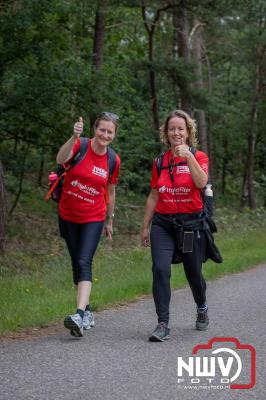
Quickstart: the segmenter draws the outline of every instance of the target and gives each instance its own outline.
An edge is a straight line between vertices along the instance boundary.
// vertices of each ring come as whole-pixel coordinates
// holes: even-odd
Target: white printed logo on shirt
[[[108,177],[107,176],[107,171],[101,168],[94,166],[92,172],[94,174],[98,176],[100,176],[104,178]]]
[[[169,193],[173,195],[176,194],[181,194],[181,195],[190,193],[191,189],[186,187],[171,188],[164,185],[160,187],[159,186],[158,192],[161,193]]]
[[[176,171],[177,174],[186,174],[190,173],[189,167],[186,165],[180,165],[182,166],[177,166]]]
[[[82,191],[93,196],[97,196],[101,193],[95,189],[96,188],[90,187],[86,185],[81,184],[78,180],[74,180],[70,183],[72,187],[77,187]]]

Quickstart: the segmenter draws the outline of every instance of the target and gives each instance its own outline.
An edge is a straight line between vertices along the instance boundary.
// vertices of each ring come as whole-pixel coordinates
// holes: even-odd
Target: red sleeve
[[[195,156],[196,159],[202,169],[206,174],[208,177],[208,168],[209,162],[208,157],[205,153],[201,151],[197,151],[196,155]]]
[[[157,183],[159,178],[156,165],[156,158],[153,163],[152,173],[151,182],[150,180],[150,185],[152,189],[156,189],[157,187]]]
[[[65,168],[70,164],[73,158],[77,153],[80,147],[80,138],[77,138],[71,151],[71,155],[69,159],[66,163],[62,164],[64,167]]]
[[[76,154],[78,151],[80,147],[80,139],[79,136],[76,140],[71,152],[71,158],[76,155]]]
[[[108,183],[114,184],[114,185],[118,184],[119,175],[120,171],[120,166],[121,162],[119,157],[116,153],[116,164],[113,174],[109,176]]]

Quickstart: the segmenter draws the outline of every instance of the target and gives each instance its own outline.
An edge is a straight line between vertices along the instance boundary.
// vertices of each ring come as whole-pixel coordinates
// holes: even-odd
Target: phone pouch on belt
[[[193,246],[194,236],[194,232],[192,231],[184,231],[183,234],[183,240],[182,249],[182,253],[188,253],[193,252]]]

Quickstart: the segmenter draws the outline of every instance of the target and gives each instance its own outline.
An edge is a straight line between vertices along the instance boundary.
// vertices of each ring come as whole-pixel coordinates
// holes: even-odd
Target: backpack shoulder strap
[[[165,152],[163,152],[159,154],[160,155],[156,157],[156,167],[158,176],[160,176],[163,164],[163,161]]]
[[[80,137],[80,146],[79,150],[72,160],[70,162],[69,167],[68,169],[72,168],[80,162],[84,157],[87,152],[88,148],[88,144],[89,140],[87,137]]]
[[[113,148],[112,148],[108,146],[107,150],[108,164],[108,173],[109,177],[113,174],[116,166],[116,153]]]
[[[197,151],[198,150],[194,147],[189,147],[189,151],[195,156],[195,155]]]

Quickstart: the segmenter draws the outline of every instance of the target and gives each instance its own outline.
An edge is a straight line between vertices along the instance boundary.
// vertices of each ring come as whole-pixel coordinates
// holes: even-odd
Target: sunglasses
[[[103,117],[108,117],[114,120],[114,121],[118,121],[119,120],[119,116],[117,114],[110,112],[101,112],[100,116]]]

